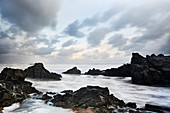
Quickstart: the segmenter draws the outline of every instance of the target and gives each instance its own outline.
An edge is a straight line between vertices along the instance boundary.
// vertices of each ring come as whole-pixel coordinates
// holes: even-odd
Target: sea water
[[[125,103],[130,102],[136,102],[138,107],[143,107],[146,103],[170,107],[170,88],[164,87],[156,87],[137,85],[131,83],[131,78],[129,77],[124,78],[120,77],[109,77],[100,75],[98,76],[86,75],[62,74],[62,78],[63,77],[61,81],[43,81],[32,79],[25,79],[28,81],[32,82],[34,87],[43,92],[54,92],[59,93],[64,90],[77,90],[82,87],[87,87],[85,86],[90,85],[104,87],[108,87],[111,94],[125,101]],[[55,107],[45,104],[44,101],[36,99],[30,98],[22,102],[21,104],[17,103],[9,107],[6,107],[4,110],[5,113],[35,113],[73,113],[73,111],[69,109],[64,109],[59,107]],[[65,64],[61,64],[59,65],[45,65],[45,68],[52,72],[61,73],[75,66],[77,66],[83,72],[85,72],[92,68],[97,68],[102,70],[119,66],[118,64],[99,64],[101,65],[96,64],[90,65],[91,64],[81,65]],[[19,68],[24,69],[30,65],[9,65],[5,64],[7,65],[0,65],[1,71],[4,67],[8,67]]]

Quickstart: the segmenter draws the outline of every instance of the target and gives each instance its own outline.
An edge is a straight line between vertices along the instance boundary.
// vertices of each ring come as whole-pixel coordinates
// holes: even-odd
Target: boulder
[[[77,70],[77,67],[74,67],[62,73],[65,74],[81,74],[81,72],[78,68]]]
[[[42,63],[36,63],[32,66],[31,66],[24,70],[26,74],[26,78],[27,77],[39,79],[56,80],[61,80],[61,77],[63,77],[59,74],[55,73],[51,73],[46,69],[44,67]]]
[[[79,90],[72,92],[74,91],[63,91],[66,92],[64,95],[59,94],[55,95],[51,101],[52,102],[54,106],[68,108],[81,108],[96,107],[100,108],[101,107],[108,106],[121,107],[125,106],[125,103],[121,100],[120,100],[114,96],[109,94],[109,92],[108,88],[104,88],[97,86],[89,86],[81,88]]]
[[[104,73],[105,72],[98,69],[92,68],[94,69],[89,69],[88,72],[85,72],[86,75],[103,75]]]

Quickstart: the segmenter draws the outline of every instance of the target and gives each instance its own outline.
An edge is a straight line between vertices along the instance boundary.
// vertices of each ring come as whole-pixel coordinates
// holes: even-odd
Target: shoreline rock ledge
[[[32,66],[31,66],[24,70],[26,74],[26,77],[31,78],[40,79],[44,80],[42,79],[47,80],[61,80],[62,76],[61,75],[56,73],[50,72],[46,69],[45,69],[43,64],[41,63],[36,63]]]

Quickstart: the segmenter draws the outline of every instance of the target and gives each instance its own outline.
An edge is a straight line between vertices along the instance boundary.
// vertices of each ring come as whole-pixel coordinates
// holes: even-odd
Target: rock
[[[86,75],[103,75],[104,73],[104,72],[98,69],[92,68],[94,69],[89,69],[88,72],[85,72]]]
[[[23,71],[27,72],[26,73],[26,77],[34,78],[38,79],[42,79],[55,80],[61,80],[61,77],[63,77],[59,74],[55,73],[51,73],[46,69],[44,67],[42,63],[35,63],[33,66],[29,67]]]
[[[137,107],[136,103],[130,102],[129,101],[126,105],[126,107],[134,108],[138,108]]]
[[[0,74],[0,80],[13,81],[24,81],[24,80],[26,76],[25,72],[23,70],[19,69],[4,68]]]
[[[145,57],[143,57],[137,53],[133,53],[132,56],[131,62],[132,70],[131,68],[132,83],[137,84],[147,85],[158,86],[170,86],[170,56],[159,55],[157,56],[154,54],[150,55],[152,56],[147,55],[145,59]]]
[[[132,66],[129,64],[124,64],[124,65],[117,68],[107,69],[104,71],[104,75],[106,76],[119,77],[131,77],[131,70]]]
[[[0,74],[0,108],[1,108],[12,105],[12,104],[16,102],[20,102],[27,98],[28,96],[28,94],[35,93],[39,93],[39,92],[36,88],[32,87],[32,83],[27,81],[25,81],[25,79],[26,75],[24,71],[20,69],[4,68]]]
[[[49,96],[47,93],[43,95],[41,99],[44,100],[48,100],[52,98],[53,97]]]
[[[64,74],[81,74],[81,72],[78,68],[77,70],[77,67],[73,67],[73,68],[68,70],[65,72],[62,73]]]
[[[9,106],[13,104],[13,103],[20,102],[24,100],[26,98],[24,94],[14,93],[11,92],[4,88],[3,89],[0,85],[0,106],[1,108]]]
[[[109,92],[108,88],[104,88],[97,86],[88,86],[86,87],[80,88],[80,89],[71,93],[66,93],[63,95],[59,94],[55,95],[51,101],[52,102],[54,106],[68,108],[81,108],[94,107],[98,107],[98,108],[106,106],[117,106],[121,107],[125,106],[125,103],[121,100],[120,100],[112,95],[109,94]]]

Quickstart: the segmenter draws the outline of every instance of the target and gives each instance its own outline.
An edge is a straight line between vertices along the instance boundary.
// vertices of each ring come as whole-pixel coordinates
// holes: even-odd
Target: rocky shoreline
[[[74,110],[75,112],[98,113],[128,112],[129,113],[143,113],[154,112],[163,113],[170,112],[170,108],[169,107],[146,104],[142,109],[137,107],[136,103],[132,102],[125,103],[124,101],[119,99],[109,92],[109,87],[92,86],[82,87],[76,91],[70,90],[66,90],[61,92],[61,94],[57,94],[54,92],[49,92],[43,93],[39,91],[34,87],[32,87],[32,83],[24,80],[26,77],[43,80],[57,80],[55,81],[61,80],[62,76],[56,73],[50,72],[46,69],[42,63],[36,63],[32,66],[31,66],[24,70],[20,69],[5,68],[1,71],[0,76],[0,108],[2,111],[4,107],[10,106],[14,103],[18,103],[18,102],[22,103],[22,101],[28,98],[31,98],[44,100],[45,103],[51,103],[52,106],[60,107]],[[101,75],[115,77],[115,76],[122,77],[132,77],[132,83],[141,85],[158,86],[170,86],[170,56],[158,55],[159,56],[153,55],[144,57],[137,53],[132,53],[131,64],[126,64],[117,68],[108,69],[104,70],[95,69],[91,69],[84,74],[95,75]],[[82,74],[80,70],[76,67],[68,70],[62,73],[67,74]],[[34,94],[34,97],[32,97],[28,94]]]

